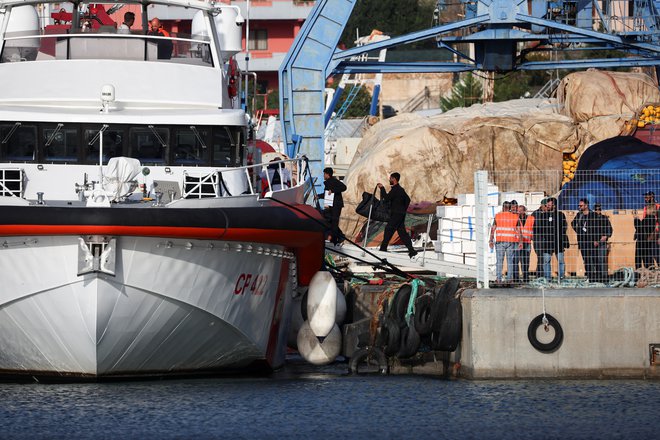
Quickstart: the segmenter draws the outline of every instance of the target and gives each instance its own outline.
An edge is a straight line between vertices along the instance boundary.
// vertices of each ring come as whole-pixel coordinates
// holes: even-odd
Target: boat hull
[[[4,246],[0,247],[0,265],[3,282],[0,291],[0,373],[12,374],[94,377],[201,372],[240,369],[256,363],[275,368],[283,363],[291,298],[297,285],[294,254],[281,245],[224,241],[132,236],[114,236],[113,275],[96,270],[80,275],[80,260],[84,260],[87,247],[81,236],[17,236],[4,238]]]

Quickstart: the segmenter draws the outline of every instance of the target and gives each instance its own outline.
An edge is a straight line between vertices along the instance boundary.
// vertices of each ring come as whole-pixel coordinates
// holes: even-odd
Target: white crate
[[[499,190],[497,186],[495,185],[488,185],[487,192],[488,196],[487,196],[489,205],[496,205],[500,204],[499,201]]]
[[[516,192],[502,192],[504,193],[500,193],[500,200],[499,204],[501,205],[505,201],[509,201],[516,200],[519,204],[523,204],[525,201],[525,195],[524,193]]]
[[[476,242],[472,240],[464,240],[462,243],[462,251],[465,253],[472,253],[472,254],[476,253]]]
[[[474,240],[476,234],[473,228],[472,230],[465,228],[460,231],[460,237],[462,241],[470,240]]]
[[[497,205],[495,206],[489,206],[488,209],[488,217],[489,219],[493,219],[497,213],[501,212],[503,210],[502,209],[501,205]]]
[[[476,203],[476,198],[474,193],[469,193],[467,194],[459,194],[457,198],[458,200],[458,205],[475,205]]]
[[[462,243],[459,241],[455,241],[453,242],[445,243],[441,243],[440,249],[440,253],[441,252],[445,254],[461,254],[462,252]]]
[[[452,242],[460,240],[460,229],[443,229],[438,231],[439,233],[439,238],[438,236],[439,241],[444,242],[442,243]]]
[[[441,218],[440,218],[438,224],[438,229],[441,230],[454,229],[458,229],[462,228],[461,219]]]
[[[475,213],[475,206],[473,205],[463,205],[461,211],[463,219],[464,218],[469,216],[474,217]]]
[[[454,205],[445,205],[443,206],[437,206],[436,211],[436,215],[441,218],[447,218],[451,219],[456,218],[461,218],[461,207]]]
[[[525,202],[528,205],[537,205],[537,206],[541,204],[541,202],[545,196],[543,192],[528,192],[530,193],[526,193],[526,197]]]

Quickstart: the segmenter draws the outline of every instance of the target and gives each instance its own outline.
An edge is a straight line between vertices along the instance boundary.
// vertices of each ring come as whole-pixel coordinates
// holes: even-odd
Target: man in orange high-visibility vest
[[[496,253],[496,278],[498,284],[502,282],[503,263],[505,256],[507,261],[508,281],[512,281],[514,269],[514,252],[522,246],[522,241],[521,230],[517,213],[511,213],[511,202],[505,201],[502,208],[502,212],[496,214],[490,233],[490,239],[489,244],[491,248],[495,247]]]
[[[527,210],[525,205],[518,206],[519,225],[521,229],[522,245],[519,249],[514,252],[514,264],[513,279],[522,283],[526,283],[529,282],[529,268],[530,262],[531,246],[533,235],[533,225],[535,219],[533,215],[527,215]]]

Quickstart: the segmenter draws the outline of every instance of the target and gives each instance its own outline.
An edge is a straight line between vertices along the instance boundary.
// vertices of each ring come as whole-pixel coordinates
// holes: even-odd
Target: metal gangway
[[[467,278],[476,278],[477,274],[476,265],[445,261],[438,258],[438,254],[432,250],[426,249],[422,249],[414,258],[409,258],[406,252],[398,252],[392,251],[384,252],[377,249],[370,248],[366,249],[362,247],[351,244],[344,244],[340,246],[327,245],[325,251],[338,256],[347,257],[363,266],[381,266],[386,263],[411,272],[416,271],[430,271],[439,274],[449,274],[456,276]]]

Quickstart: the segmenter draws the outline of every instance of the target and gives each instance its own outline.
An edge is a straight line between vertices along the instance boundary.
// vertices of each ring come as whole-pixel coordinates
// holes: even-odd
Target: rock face
[[[414,201],[434,201],[461,193],[473,192],[475,170],[540,170],[561,168],[562,152],[573,151],[579,142],[576,127],[571,119],[558,113],[555,104],[546,100],[518,100],[501,103],[473,106],[468,109],[457,109],[438,116],[425,117],[408,114],[382,121],[370,129],[361,142],[344,181],[348,187],[344,197],[347,206],[342,215],[344,232],[351,236],[357,231],[364,218],[356,215],[352,208],[361,200],[362,191],[372,191],[378,182],[387,183],[389,174],[396,171],[402,175],[401,184]]]
[[[478,105],[465,109],[455,109],[439,115],[429,117],[405,114],[382,121],[370,128],[360,143],[344,181],[348,188],[344,196],[346,207],[342,214],[342,228],[348,236],[354,236],[365,219],[353,212],[364,191],[372,192],[378,182],[386,184],[390,173],[398,171],[402,175],[401,184],[411,197],[413,202],[442,200],[444,196],[454,197],[458,194],[473,192],[474,172],[478,170],[515,172],[541,170],[562,170],[562,152],[575,152],[579,154],[592,144],[623,133],[625,124],[644,103],[660,101],[660,93],[650,77],[645,74],[589,71],[570,74],[560,83],[557,100],[528,99]]]

